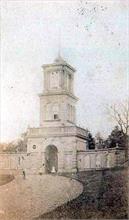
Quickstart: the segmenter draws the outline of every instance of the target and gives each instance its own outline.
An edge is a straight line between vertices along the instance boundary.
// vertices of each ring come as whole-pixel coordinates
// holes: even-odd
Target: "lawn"
[[[74,176],[74,178],[75,178],[82,182],[83,184],[84,189],[82,194],[77,198],[72,201],[68,202],[68,203],[57,208],[53,211],[40,216],[39,219],[43,219],[47,218],[54,219],[52,218],[59,219],[67,218],[74,219],[84,219],[91,218],[96,219],[94,218],[103,219],[126,219],[127,217],[127,211],[128,207],[127,200],[128,193],[127,192],[127,169],[120,168],[122,169],[116,169],[99,171],[95,171],[81,172]]]

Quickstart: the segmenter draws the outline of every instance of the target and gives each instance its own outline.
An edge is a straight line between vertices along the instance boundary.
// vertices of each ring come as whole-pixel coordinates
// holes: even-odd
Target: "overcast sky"
[[[106,108],[107,104],[117,103],[123,101],[128,93],[128,50],[128,1],[124,0],[104,1],[67,1],[52,1],[44,0],[40,1],[36,0],[30,1],[25,0],[19,1],[3,0],[1,4],[2,9],[1,22],[2,26],[1,31],[2,36],[1,53],[1,65],[1,102],[1,141],[9,141],[17,138],[25,131],[28,125],[33,127],[39,125],[39,101],[38,94],[42,92],[43,88],[43,75],[41,65],[48,63],[52,63],[57,56],[59,47],[59,34],[61,41],[61,56],[76,69],[75,78],[75,94],[79,99],[77,106],[77,124],[89,129],[94,135],[98,130],[104,135],[108,135],[113,125],[106,114]]]

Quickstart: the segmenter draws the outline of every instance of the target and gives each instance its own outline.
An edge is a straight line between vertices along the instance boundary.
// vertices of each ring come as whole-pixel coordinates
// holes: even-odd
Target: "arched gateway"
[[[50,146],[47,146],[45,153],[45,169],[46,173],[51,173],[53,171],[57,172],[58,170],[58,152],[57,148],[53,145],[48,145]]]

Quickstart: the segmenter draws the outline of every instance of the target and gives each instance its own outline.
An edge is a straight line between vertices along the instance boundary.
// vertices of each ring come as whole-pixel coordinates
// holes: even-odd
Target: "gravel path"
[[[11,182],[3,186],[0,186],[0,219],[5,220],[24,220],[28,219],[30,220],[44,213],[48,212],[65,203],[75,198],[81,194],[83,190],[83,188],[82,184],[75,180],[72,180],[68,178],[60,176],[46,175],[29,175],[24,181],[23,176],[18,175],[12,182]]]

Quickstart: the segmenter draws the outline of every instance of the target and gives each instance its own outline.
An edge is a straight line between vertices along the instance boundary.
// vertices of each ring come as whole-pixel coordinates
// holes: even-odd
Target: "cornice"
[[[69,96],[76,100],[77,102],[79,99],[71,93],[63,91],[61,92],[53,92],[55,93],[51,92],[45,92],[47,93],[43,92],[45,93],[41,93],[40,92],[39,97],[52,96],[56,96],[58,95],[63,96],[61,95],[65,96],[63,95]]]
[[[51,64],[46,64],[42,65],[42,67],[45,71],[46,68],[50,68],[62,66],[68,67],[70,69],[74,72],[77,70],[70,65],[71,64],[65,63],[53,63]]]

